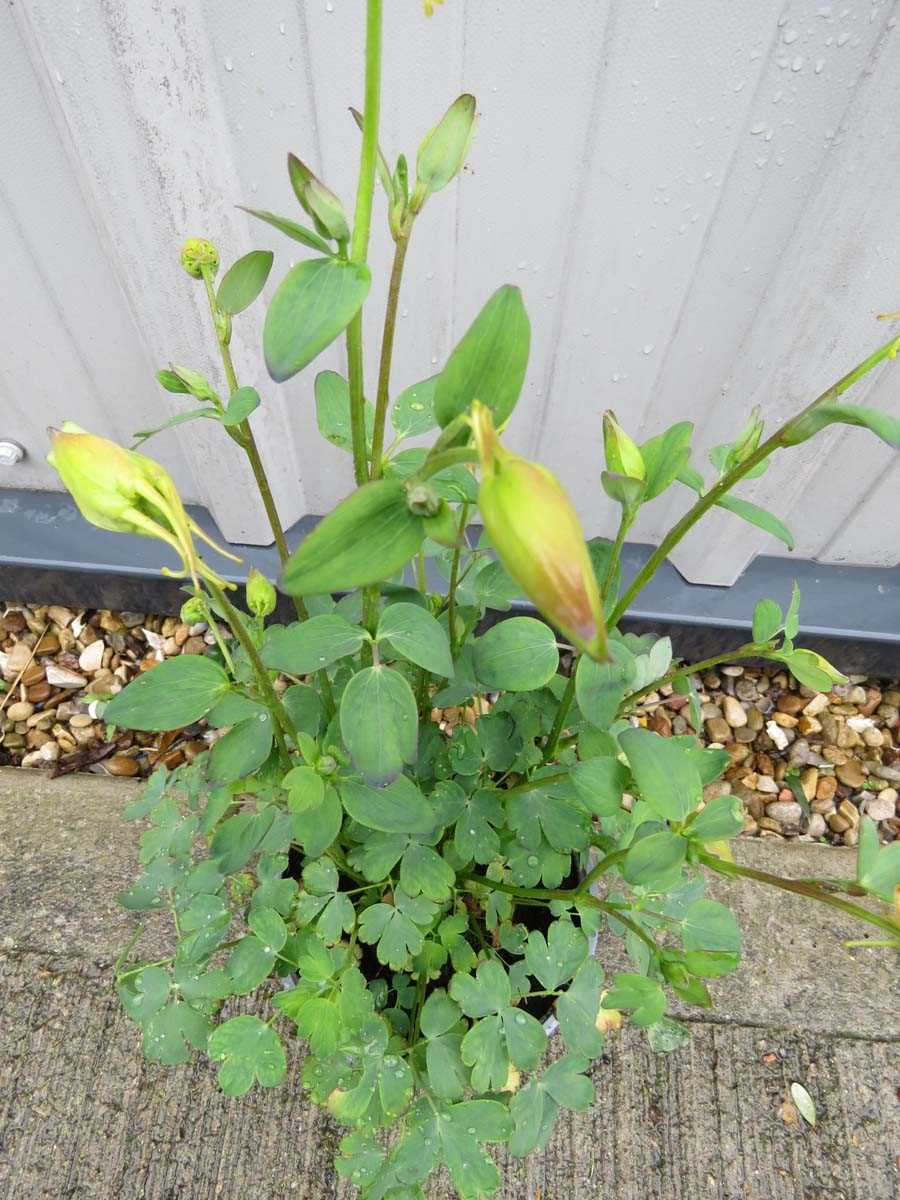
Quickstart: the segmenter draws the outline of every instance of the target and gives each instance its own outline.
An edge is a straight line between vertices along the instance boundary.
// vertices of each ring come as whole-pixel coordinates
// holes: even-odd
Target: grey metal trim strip
[[[678,653],[689,658],[706,657],[746,640],[755,603],[766,596],[786,607],[794,578],[803,594],[800,643],[823,652],[845,671],[900,676],[900,567],[873,568],[762,556],[757,558],[730,589],[687,583],[669,563],[664,564],[627,616],[623,627],[673,635]],[[142,611],[177,611],[183,598],[179,581],[160,575],[160,565],[176,566],[165,547],[157,541],[108,533],[83,521],[67,494],[8,489],[0,492],[0,597]],[[275,579],[280,568],[274,547],[235,546],[245,562],[240,568],[209,553],[209,559],[225,578],[241,583],[250,564]],[[630,580],[653,549],[640,544],[627,544],[622,555],[623,577]],[[191,507],[191,515],[215,540],[224,541],[206,509]],[[295,546],[318,519],[306,516],[288,531],[288,545]]]

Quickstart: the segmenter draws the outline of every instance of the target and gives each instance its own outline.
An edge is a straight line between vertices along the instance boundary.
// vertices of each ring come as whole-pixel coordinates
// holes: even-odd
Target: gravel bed
[[[826,841],[851,846],[857,842],[860,813],[870,816],[884,842],[900,838],[900,683],[854,676],[825,695],[800,686],[785,671],[732,664],[704,673],[700,678],[704,742],[725,748],[733,760],[724,777],[706,788],[706,799],[728,792],[739,797],[745,808],[745,836]],[[0,600],[0,676],[5,683],[0,700],[0,764],[47,769],[56,774],[82,770],[117,776],[144,776],[162,762],[172,768],[200,753],[219,733],[206,730],[201,723],[173,733],[146,734],[122,731],[109,741],[94,702],[121,689],[135,675],[176,654],[203,653],[215,638],[204,623],[189,626],[174,618],[133,612],[77,611],[60,606],[34,606]],[[666,687],[645,697],[633,715],[638,722],[666,736],[690,731],[683,709],[689,701]],[[445,728],[476,715],[456,708],[433,714]]]

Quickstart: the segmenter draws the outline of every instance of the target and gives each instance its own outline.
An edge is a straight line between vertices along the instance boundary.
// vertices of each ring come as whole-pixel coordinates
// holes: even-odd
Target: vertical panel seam
[[[548,360],[541,397],[541,405],[531,442],[531,455],[539,457],[549,413],[560,348],[561,334],[565,318],[571,281],[575,273],[573,268],[577,245],[576,234],[585,209],[587,198],[587,187],[597,149],[596,143],[600,109],[604,98],[606,75],[618,18],[618,0],[610,0],[600,40],[599,59],[595,75],[582,150],[580,175],[568,216],[566,241],[559,276],[561,282],[551,328]]]

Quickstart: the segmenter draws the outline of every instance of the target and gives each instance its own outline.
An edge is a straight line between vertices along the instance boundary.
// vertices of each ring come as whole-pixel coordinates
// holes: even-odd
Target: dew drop
[[[227,72],[231,72],[234,70],[234,66],[233,61],[229,56],[224,59],[224,67]]]
[[[648,355],[652,353],[654,348],[653,344],[647,344],[642,347],[642,352],[644,355]]]
[[[285,35],[286,31],[286,23],[283,21],[279,23],[278,29],[281,35]]]
[[[517,1024],[522,1025],[526,1024],[526,1018],[524,1014],[518,1013],[515,1019]]]
[[[527,858],[528,865],[533,866],[537,866],[539,861],[537,857],[532,855]]]
[[[795,29],[790,29],[785,31],[783,38],[784,43],[789,45],[796,41],[800,34]]]
[[[470,1135],[474,1135],[476,1132],[476,1128],[471,1126],[467,1128],[467,1133]]]
[[[815,74],[820,74],[823,70],[825,66],[825,59],[820,58],[815,61],[814,70]]]
[[[791,63],[791,69],[795,72],[799,72],[803,67],[804,61],[802,56],[796,56]]]

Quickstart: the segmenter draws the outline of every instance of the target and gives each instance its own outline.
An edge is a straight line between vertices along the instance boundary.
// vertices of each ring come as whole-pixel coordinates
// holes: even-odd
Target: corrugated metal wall
[[[900,307],[900,120],[900,34],[893,0],[753,0],[449,0],[432,22],[422,19],[419,0],[388,0],[383,144],[409,152],[459,90],[478,95],[481,124],[462,180],[431,202],[417,226],[404,292],[394,379],[397,389],[433,373],[489,293],[503,280],[522,285],[535,331],[527,387],[511,428],[513,442],[564,477],[591,533],[611,531],[615,513],[599,488],[601,409],[611,405],[634,435],[647,436],[680,417],[696,422],[699,453],[734,434],[753,402],[774,422],[799,406],[886,337],[874,314]],[[153,369],[172,360],[215,374],[201,291],[178,267],[178,246],[190,233],[213,236],[229,260],[257,245],[276,249],[278,278],[299,248],[236,211],[239,202],[290,213],[293,201],[283,164],[287,147],[312,162],[351,205],[359,138],[346,105],[361,102],[363,0],[18,0],[0,9],[0,256],[5,304],[0,329],[0,435],[24,442],[29,458],[0,477],[11,486],[55,486],[44,463],[45,426],[68,417],[122,439],[181,406],[154,384]],[[797,534],[799,556],[880,565],[896,563],[900,468],[888,448],[865,433],[841,428],[783,457],[743,494],[781,512]],[[259,310],[236,321],[235,352],[242,381],[259,387],[266,406],[254,421],[287,520],[327,509],[352,486],[348,459],[315,434],[311,368],[280,390],[267,379],[259,357]],[[246,468],[220,431],[203,421],[150,444],[190,498],[207,504],[232,540],[268,541]],[[680,548],[676,563],[690,580],[729,584],[759,552],[779,552],[772,539],[722,512]],[[373,293],[365,314],[372,340],[380,327],[388,249],[380,196]],[[900,373],[885,367],[860,386],[855,399],[897,409]],[[633,537],[656,539],[685,506],[686,492],[648,508]],[[342,368],[337,346],[315,366]]]

